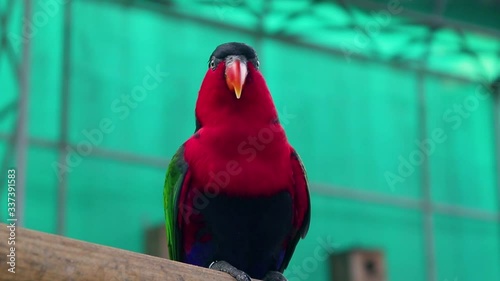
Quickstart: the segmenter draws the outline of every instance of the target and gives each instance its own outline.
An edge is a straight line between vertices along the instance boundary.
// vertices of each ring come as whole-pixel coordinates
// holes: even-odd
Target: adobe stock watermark
[[[373,38],[378,35],[383,28],[388,26],[392,20],[393,16],[400,14],[404,9],[401,3],[410,2],[413,0],[390,0],[385,8],[378,11],[370,11],[371,19],[366,21],[363,25],[359,25],[355,27],[355,34],[351,41],[346,41],[342,42],[342,49],[345,58],[349,63],[351,60],[352,53],[358,53],[372,43]]]
[[[406,155],[406,157],[400,154],[398,157],[399,164],[396,173],[388,170],[383,174],[389,187],[394,191],[395,187],[398,183],[404,183],[409,177],[413,175],[417,167],[419,166],[435,152],[439,145],[444,143],[448,138],[447,127],[454,131],[458,130],[462,126],[463,122],[471,116],[480,106],[483,101],[491,98],[491,93],[488,84],[480,84],[475,88],[474,93],[469,95],[459,103],[456,103],[446,109],[442,115],[442,122],[449,126],[435,128],[431,131],[428,138],[414,141],[416,148]]]
[[[230,184],[232,177],[239,175],[243,172],[242,163],[235,159],[228,161],[223,169],[216,172],[212,171],[209,172],[210,180],[208,184],[202,188],[204,190],[193,189],[194,197],[193,202],[193,206],[187,205],[182,202],[179,205],[185,223],[189,224],[192,215],[197,215],[209,205],[211,199],[215,198],[224,189]],[[289,113],[285,107],[281,115],[280,122],[273,123],[260,129],[255,135],[250,135],[237,146],[237,151],[240,156],[246,156],[242,161],[249,163],[253,161],[257,157],[258,153],[262,151],[275,139],[277,134],[284,137],[284,131],[280,128],[279,124],[286,125],[297,116]]]
[[[8,33],[8,37],[10,41],[17,49],[23,43],[25,43],[35,37],[41,28],[45,27],[50,21],[53,18],[61,11],[63,5],[67,4],[70,0],[40,0],[36,2],[39,7],[36,12],[32,16],[32,18],[23,18],[23,21],[28,23],[22,27],[21,34],[18,34],[10,32]]]
[[[311,273],[315,272],[318,268],[319,264],[326,261],[332,253],[334,253],[341,245],[334,242],[331,236],[327,236],[326,239],[322,237],[317,238],[316,240],[318,244],[314,249],[311,254],[311,255],[303,259],[299,265],[295,263],[290,265],[287,271],[287,275],[288,281],[301,281],[308,280]]]
[[[69,145],[65,148],[67,152],[65,159],[62,163],[54,161],[51,166],[61,182],[64,173],[71,173],[75,168],[81,164],[84,158],[92,153],[95,147],[98,147],[103,141],[105,136],[111,134],[115,129],[118,121],[123,121],[129,117],[132,110],[137,108],[148,96],[150,92],[156,90],[159,86],[169,74],[160,69],[160,65],[156,65],[154,69],[149,66],[145,68],[146,74],[142,79],[141,83],[132,88],[129,94],[123,94],[118,98],[114,99],[110,105],[110,109],[113,114],[109,117],[105,117],[100,120],[98,125],[92,129],[85,129],[81,131],[82,139],[73,146]]]
[[[220,20],[224,20],[227,13],[231,13],[236,7],[241,6],[244,2],[244,0],[213,0],[213,5],[216,12]]]
[[[9,234],[7,240],[6,244],[11,247],[7,247],[7,255],[6,255],[8,267],[7,271],[15,274],[16,266],[16,228],[17,224],[16,193],[16,174],[17,170],[15,168],[7,169],[7,181],[6,185],[8,189],[7,192],[7,221],[8,225],[6,225]]]

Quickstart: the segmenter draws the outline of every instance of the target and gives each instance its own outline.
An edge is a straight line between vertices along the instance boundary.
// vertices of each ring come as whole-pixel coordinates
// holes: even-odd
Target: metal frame
[[[494,144],[496,147],[496,170],[500,172],[500,76],[493,82],[492,89],[494,93],[493,97],[494,99],[493,108],[493,112],[495,136],[495,140]],[[500,176],[497,176],[497,191],[498,205],[500,209]],[[500,226],[499,228],[499,238],[500,236]]]
[[[15,134],[0,134],[0,140],[6,140],[13,148],[15,145],[18,173],[17,183],[18,195],[18,215],[22,224],[25,184],[27,148],[31,146],[57,150],[60,160],[66,158],[66,146],[75,148],[75,144],[69,143],[68,136],[69,127],[68,120],[70,93],[71,63],[70,59],[71,49],[71,0],[64,6],[64,30],[61,96],[62,105],[59,142],[36,138],[29,138],[27,130],[30,85],[29,81],[31,60],[30,53],[31,41],[27,40],[23,44],[21,64],[17,63],[15,54],[5,32],[1,38],[0,51],[0,58],[4,49],[14,73],[19,80],[20,89],[19,100],[0,110],[0,118],[18,106],[18,119]],[[427,280],[437,281],[435,254],[433,215],[438,214],[466,218],[489,222],[500,223],[500,212],[491,212],[432,202],[429,178],[429,165],[427,159],[423,163],[422,183],[423,199],[415,199],[382,194],[344,187],[336,187],[316,184],[311,186],[312,191],[319,194],[335,197],[416,210],[422,213],[424,218],[424,234],[427,265]],[[160,2],[144,1],[106,0],[106,2],[142,9],[172,18],[183,19],[221,29],[230,30],[255,37],[256,48],[262,53],[261,42],[265,38],[326,53],[335,56],[345,56],[343,51],[332,47],[311,43],[306,40],[280,32],[272,33],[265,29],[265,15],[271,12],[271,0],[263,0],[261,9],[258,13],[253,12],[258,18],[257,28],[243,28],[219,21],[180,12]],[[356,60],[377,62],[399,68],[416,72],[418,84],[420,137],[425,137],[427,132],[426,123],[426,103],[424,82],[427,75],[467,82],[478,82],[472,79],[428,69],[425,64],[425,60],[429,53],[428,49],[421,65],[413,65],[396,58],[389,62],[376,58],[354,53],[350,56]],[[436,1],[435,12],[431,15],[405,9],[401,15],[415,22],[426,24],[431,28],[444,27],[455,29],[460,33],[466,30],[485,35],[500,38],[499,31],[459,21],[444,19],[440,16],[446,7],[447,0]],[[165,159],[145,156],[100,148],[95,148],[91,156],[164,169],[168,163]],[[58,207],[57,232],[64,235],[65,225],[67,182],[66,175],[62,173],[58,188]],[[367,0],[353,0],[347,1],[333,1],[348,10],[348,4],[367,9],[376,9],[385,8],[383,4]],[[497,97],[495,105],[495,116],[497,159],[497,166],[500,167],[500,97]],[[0,18],[1,27],[7,29],[10,12],[16,0],[7,0],[6,12]],[[24,0],[24,18],[31,18],[32,10],[32,0]],[[6,167],[11,156],[8,152],[1,167]],[[500,198],[500,175],[498,181],[498,193]],[[432,31],[428,41],[432,43]]]
[[[71,41],[72,19],[72,0],[69,0],[64,7],[64,18],[62,55],[63,59],[62,58],[61,101],[60,130],[60,141],[58,146],[59,154],[58,163],[64,163],[67,153],[66,147],[68,143],[68,136],[69,126],[68,122],[69,118],[70,83],[71,75]],[[67,174],[58,169],[58,179],[57,214],[57,233],[61,235],[65,235],[66,215],[67,183]]]
[[[433,222],[432,197],[430,183],[430,171],[428,158],[425,157],[422,164],[422,171],[421,175],[423,199],[423,205],[421,210],[423,214],[424,227],[423,228],[425,251],[427,269],[427,281],[436,281],[435,249],[434,230]],[[419,139],[427,139],[427,128],[426,124],[427,120],[426,107],[427,107],[425,86],[425,74],[419,71],[417,74],[417,92],[419,103]]]
[[[422,211],[424,224],[423,231],[425,249],[427,277],[427,281],[437,281],[437,276],[435,255],[434,220],[432,205],[432,195],[430,177],[430,166],[428,157],[424,157],[422,165],[422,172],[421,179],[422,183],[423,205]],[[417,87],[417,97],[419,109],[418,111],[419,129],[419,139],[427,139],[428,134],[427,121],[427,99],[425,87],[425,74],[421,71],[417,71],[416,75]],[[430,53],[431,43],[433,39],[435,28],[431,28],[426,40],[427,42],[426,49],[421,59],[424,68]],[[443,2],[436,2],[435,10],[441,9]]]

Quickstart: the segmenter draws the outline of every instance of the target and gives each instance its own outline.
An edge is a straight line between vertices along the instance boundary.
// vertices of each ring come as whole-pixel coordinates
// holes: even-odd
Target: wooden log
[[[11,232],[6,225],[0,223],[0,281],[14,280],[19,281],[61,281],[65,280],[86,281],[96,281],[100,280],[107,281],[148,280],[169,281],[235,281],[232,277],[224,273],[217,271],[160,258],[90,243],[17,227],[15,231],[15,245],[8,245],[8,239]],[[15,273],[8,272],[9,253],[11,247],[15,247]]]

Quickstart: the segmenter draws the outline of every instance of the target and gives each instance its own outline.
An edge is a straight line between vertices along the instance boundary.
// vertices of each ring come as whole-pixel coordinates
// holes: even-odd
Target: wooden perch
[[[85,280],[94,281],[100,280],[107,281],[142,280],[175,281],[235,281],[229,275],[213,270],[128,251],[85,242],[17,227],[15,233],[15,273],[8,272],[8,254],[12,245],[8,245],[8,238],[11,233],[6,224],[0,224],[0,281],[14,280],[19,281],[55,281],[70,280],[81,281]]]

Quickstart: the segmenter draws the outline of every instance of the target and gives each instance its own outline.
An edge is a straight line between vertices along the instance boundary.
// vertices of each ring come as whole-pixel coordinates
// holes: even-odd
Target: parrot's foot
[[[267,273],[263,280],[264,281],[287,281],[283,274],[277,271],[271,271]]]
[[[237,280],[238,281],[251,281],[251,279],[248,274],[240,270],[239,270],[230,264],[224,261],[215,261],[210,264],[209,268],[212,269],[227,273]]]

